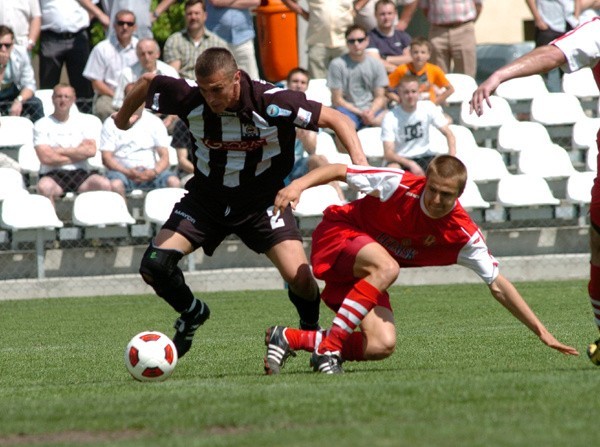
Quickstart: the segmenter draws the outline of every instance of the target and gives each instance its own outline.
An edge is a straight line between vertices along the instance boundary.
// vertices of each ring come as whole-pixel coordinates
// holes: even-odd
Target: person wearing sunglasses
[[[113,105],[113,100],[122,70],[135,64],[138,60],[136,52],[137,38],[133,35],[136,29],[136,18],[133,12],[126,10],[122,10],[117,13],[115,21],[112,26],[115,30],[115,38],[107,38],[97,44],[92,50],[82,75],[90,80],[95,93],[93,105],[93,113],[103,121],[116,111]]]
[[[381,61],[367,55],[366,51],[369,41],[366,31],[360,25],[351,25],[345,33],[348,50],[348,53],[333,60],[328,68],[327,83],[332,93],[332,105],[339,111],[351,118],[357,130],[371,126],[380,126],[387,107],[385,92],[388,85],[388,78],[386,70]]]
[[[5,115],[29,117],[34,122],[43,116],[43,108],[42,103],[34,94],[36,90],[36,84],[34,72],[26,48],[15,44],[13,30],[5,25],[0,25],[0,114]]]

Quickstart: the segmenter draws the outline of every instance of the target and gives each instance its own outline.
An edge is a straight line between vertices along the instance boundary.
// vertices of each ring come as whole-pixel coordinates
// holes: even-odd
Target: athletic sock
[[[291,349],[296,350],[302,350],[310,352],[313,352],[320,343],[325,333],[323,330],[319,331],[306,330],[291,328],[285,328],[285,336]]]
[[[594,316],[595,322],[600,332],[600,266],[590,264],[590,280],[588,284],[588,290]]]
[[[291,289],[288,289],[288,296],[290,300],[296,308],[300,319],[300,324],[303,329],[317,329],[319,320],[320,294],[318,290],[316,298],[312,301],[307,300],[294,293]]]
[[[379,296],[381,292],[373,286],[364,280],[360,280],[354,286],[343,301],[332,323],[333,323],[328,335],[324,339],[318,348],[316,353],[335,352],[341,352],[343,345],[370,310],[376,305]]]

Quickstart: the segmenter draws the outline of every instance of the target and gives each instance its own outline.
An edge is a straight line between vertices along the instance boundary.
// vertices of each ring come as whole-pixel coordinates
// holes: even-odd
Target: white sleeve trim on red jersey
[[[489,285],[495,280],[499,273],[499,263],[492,255],[489,250],[483,236],[480,231],[476,231],[461,250],[458,256],[457,263],[474,271],[485,282]],[[467,235],[467,231],[463,229]]]
[[[349,186],[363,193],[378,197],[383,202],[387,201],[399,187],[408,188],[407,186],[401,184],[402,177],[405,172],[401,169],[387,168],[377,168],[365,166],[353,165],[349,165],[347,169],[346,180]]]
[[[562,51],[565,56],[567,63],[562,66],[563,71],[568,72],[573,72],[585,67],[593,68],[600,59],[600,17],[597,17],[564,34],[551,42],[549,43]]]

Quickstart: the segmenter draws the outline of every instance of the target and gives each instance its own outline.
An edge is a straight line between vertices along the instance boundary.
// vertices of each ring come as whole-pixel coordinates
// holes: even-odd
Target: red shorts
[[[590,215],[591,223],[599,233],[600,231],[600,180],[598,176],[596,176],[592,189],[591,194]],[[597,147],[599,148],[597,158],[598,167],[600,168],[600,130],[597,136]]]
[[[338,222],[332,222],[324,219],[312,234],[312,247],[311,262],[315,276],[325,281],[326,285],[321,294],[322,301],[336,313],[350,291],[361,278],[354,276],[353,268],[358,253],[365,245],[376,242],[371,236],[352,226]],[[380,294],[377,304],[392,311],[388,293]]]

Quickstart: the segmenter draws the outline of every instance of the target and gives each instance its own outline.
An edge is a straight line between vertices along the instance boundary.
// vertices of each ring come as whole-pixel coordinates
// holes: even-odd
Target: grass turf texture
[[[578,347],[581,357],[566,357],[546,347],[492,298],[485,285],[426,286],[394,288],[391,292],[398,334],[398,348],[391,358],[379,362],[345,363],[345,376],[320,376],[308,368],[309,353],[300,353],[288,363],[280,376],[262,376],[263,330],[273,324],[296,325],[297,317],[283,290],[201,294],[213,310],[211,318],[198,332],[192,350],[180,361],[172,377],[163,383],[138,383],[129,376],[123,362],[124,347],[133,335],[144,330],[159,330],[171,336],[175,315],[162,300],[152,296],[81,298],[0,302],[0,445],[212,446],[306,445],[389,446],[584,446],[596,445],[598,370],[585,356],[585,348],[596,336],[584,281],[525,283],[516,285],[543,322],[561,341]],[[329,325],[333,313],[322,305],[322,323]]]

